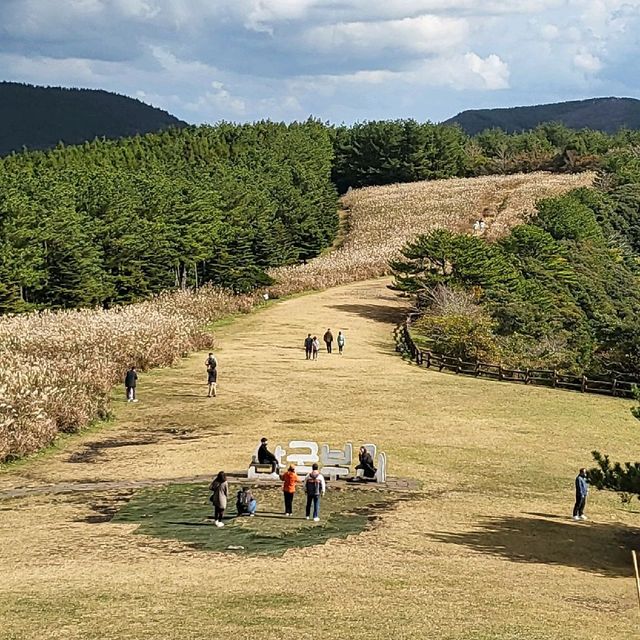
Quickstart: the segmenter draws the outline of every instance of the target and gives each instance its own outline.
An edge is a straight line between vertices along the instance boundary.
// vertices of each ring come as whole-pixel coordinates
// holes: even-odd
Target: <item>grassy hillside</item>
[[[383,280],[356,284],[292,299],[218,329],[219,397],[207,399],[203,353],[181,360],[179,365],[141,376],[137,404],[125,404],[118,389],[113,424],[68,442],[64,450],[0,473],[0,492],[27,487],[31,496],[0,499],[0,614],[6,639],[94,640],[107,636],[112,640],[199,640],[217,638],[402,640],[592,640],[604,629],[609,640],[627,640],[637,633],[637,603],[629,550],[637,540],[637,506],[622,508],[617,496],[593,491],[587,506],[587,523],[571,521],[576,469],[589,463],[591,449],[601,449],[626,460],[636,449],[638,427],[627,401],[457,377],[413,367],[394,353],[390,330],[405,308]],[[348,539],[334,532],[336,505],[345,492],[331,485],[317,524],[304,521],[302,494],[296,495],[293,519],[280,516],[279,486],[256,488],[260,508],[255,518],[234,521],[235,507],[230,506],[224,530],[208,525],[207,478],[221,469],[245,471],[253,449],[264,434],[274,444],[300,438],[332,444],[374,442],[388,454],[390,474],[420,481],[421,491],[407,500],[377,508],[372,526],[359,526],[360,513],[352,514]],[[321,334],[327,327],[347,333],[345,355],[321,353],[317,362],[306,362],[300,343],[309,330]],[[267,555],[252,553],[250,534],[258,535]],[[268,547],[289,545],[282,558]],[[159,481],[160,486],[138,489],[147,481]]]
[[[459,124],[468,135],[475,135],[486,129],[499,128],[510,133],[528,130],[546,122],[559,122],[572,129],[580,129],[585,128],[613,133],[622,128],[640,129],[640,99],[608,97],[540,105],[505,108],[468,110],[460,113],[442,124]]]
[[[101,90],[33,86],[19,83],[0,82],[0,155],[24,149],[44,149],[55,147],[60,141],[66,145],[79,144],[97,137],[118,138],[159,131],[172,127],[183,127],[187,124],[166,112],[135,99]]]

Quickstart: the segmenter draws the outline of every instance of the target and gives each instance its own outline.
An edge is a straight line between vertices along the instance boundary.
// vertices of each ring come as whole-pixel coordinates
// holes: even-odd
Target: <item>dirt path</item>
[[[193,639],[223,637],[278,639],[287,634],[299,638],[406,638],[551,640],[558,637],[591,640],[604,627],[610,639],[634,637],[637,611],[628,550],[636,514],[621,509],[613,496],[594,492],[588,504],[589,523],[573,523],[569,518],[574,470],[589,462],[589,451],[599,448],[621,459],[636,447],[637,427],[624,401],[508,385],[418,370],[395,355],[391,329],[404,313],[403,303],[378,280],[291,299],[218,329],[219,398],[207,399],[203,353],[182,360],[177,367],[141,375],[138,405],[115,401],[116,422],[72,440],[63,449],[0,474],[0,549],[0,638],[102,639],[107,628],[111,639]],[[274,443],[306,438],[338,445],[373,441],[388,453],[390,474],[422,481],[421,499],[400,504],[371,531],[326,545],[288,551],[283,558],[240,558],[191,549],[176,541],[133,534],[137,526],[107,522],[119,504],[121,488],[207,478],[220,469],[243,469],[262,434]],[[318,362],[306,362],[300,345],[308,331],[321,337],[327,327],[347,333],[346,355],[321,353]],[[314,598],[305,593],[305,584],[316,584]]]

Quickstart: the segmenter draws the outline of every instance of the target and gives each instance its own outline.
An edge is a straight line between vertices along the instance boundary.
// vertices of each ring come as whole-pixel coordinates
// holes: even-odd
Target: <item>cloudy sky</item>
[[[608,95],[640,97],[639,35],[640,31],[640,0],[0,0],[0,79],[52,85],[101,88],[140,98],[193,123],[267,118],[290,120],[314,116],[334,122],[403,117],[439,121],[467,108],[520,105]]]

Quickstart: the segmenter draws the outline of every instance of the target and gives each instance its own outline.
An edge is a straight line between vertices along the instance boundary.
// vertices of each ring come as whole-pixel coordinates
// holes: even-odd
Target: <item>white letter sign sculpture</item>
[[[306,474],[312,472],[312,464],[318,463],[320,472],[331,480],[355,475],[352,471],[353,447],[351,443],[346,443],[342,449],[331,449],[328,444],[323,444],[319,447],[317,442],[299,440],[289,441],[287,451],[279,445],[274,450],[279,469],[283,470],[290,465],[294,466],[298,475]],[[271,473],[271,464],[259,464],[256,449],[247,473],[247,479],[279,479],[278,473]],[[386,473],[387,461],[385,452],[377,453],[377,447],[373,444],[364,444],[365,448],[371,455],[377,468],[373,481],[380,483],[386,482]],[[362,477],[362,470],[357,470],[356,477]]]

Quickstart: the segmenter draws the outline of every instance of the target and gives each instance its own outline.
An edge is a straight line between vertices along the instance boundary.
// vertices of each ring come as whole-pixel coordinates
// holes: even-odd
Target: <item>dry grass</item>
[[[125,370],[133,363],[141,369],[172,365],[184,353],[213,345],[211,335],[201,330],[204,324],[231,313],[249,310],[260,297],[232,296],[219,290],[205,288],[196,293],[179,292],[164,295],[150,301],[108,311],[92,310],[36,314],[0,319],[0,449],[0,461],[29,454],[50,443],[61,432],[75,432],[107,413],[109,388],[122,381]],[[344,204],[350,209],[349,232],[340,248],[302,266],[274,270],[278,283],[271,292],[279,296],[361,280],[388,273],[388,261],[409,238],[440,225],[462,231],[469,230],[474,219],[486,208],[489,238],[497,237],[531,213],[537,199],[591,183],[593,174],[563,175],[536,173],[530,174],[449,180],[355,190],[345,197]]]
[[[275,293],[285,294],[310,289],[325,288],[389,274],[388,264],[406,242],[419,234],[443,227],[464,233],[472,231],[473,222],[484,213],[486,224],[485,236],[491,239],[498,238],[532,214],[538,200],[563,193],[571,189],[592,185],[594,173],[567,175],[537,173],[419,182],[353,190],[343,198],[343,204],[349,212],[349,232],[342,246],[338,250],[320,257],[303,266],[286,267],[273,270],[272,274],[281,284],[273,288]]]
[[[73,432],[85,427],[95,418],[105,416],[108,410],[110,391],[114,384],[123,382],[123,372],[132,364],[142,370],[174,364],[179,357],[194,350],[213,346],[213,336],[202,328],[206,323],[228,314],[250,310],[255,300],[248,296],[232,296],[220,290],[204,288],[197,293],[183,292],[167,293],[146,302],[105,311],[93,310],[36,313],[27,315],[0,317],[0,461],[29,454],[48,444],[61,432]]]
[[[202,354],[141,376],[138,406],[115,401],[117,421],[104,430],[75,437],[63,451],[0,473],[0,489],[65,482],[181,477],[243,468],[258,438],[266,433],[274,443],[305,437],[333,443],[375,441],[388,453],[391,474],[418,478],[425,488],[420,497],[385,513],[376,529],[325,545],[287,551],[282,558],[242,558],[197,550],[177,541],[132,534],[137,524],[90,523],[98,508],[122,503],[115,492],[5,500],[0,504],[0,637],[4,640],[33,639],[192,640],[210,638],[386,639],[505,640],[591,640],[606,631],[607,639],[626,640],[637,633],[637,605],[628,551],[638,514],[621,508],[615,496],[593,492],[588,505],[589,522],[577,525],[569,519],[576,468],[589,462],[589,450],[601,448],[624,460],[636,450],[637,426],[625,401],[463,378],[421,370],[404,362],[393,352],[391,329],[404,310],[383,281],[351,285],[285,301],[219,329],[220,396],[207,400]],[[317,363],[306,362],[299,346],[307,331],[322,332],[326,327],[347,332],[345,356],[321,354]],[[93,459],[75,455],[118,441]]]

